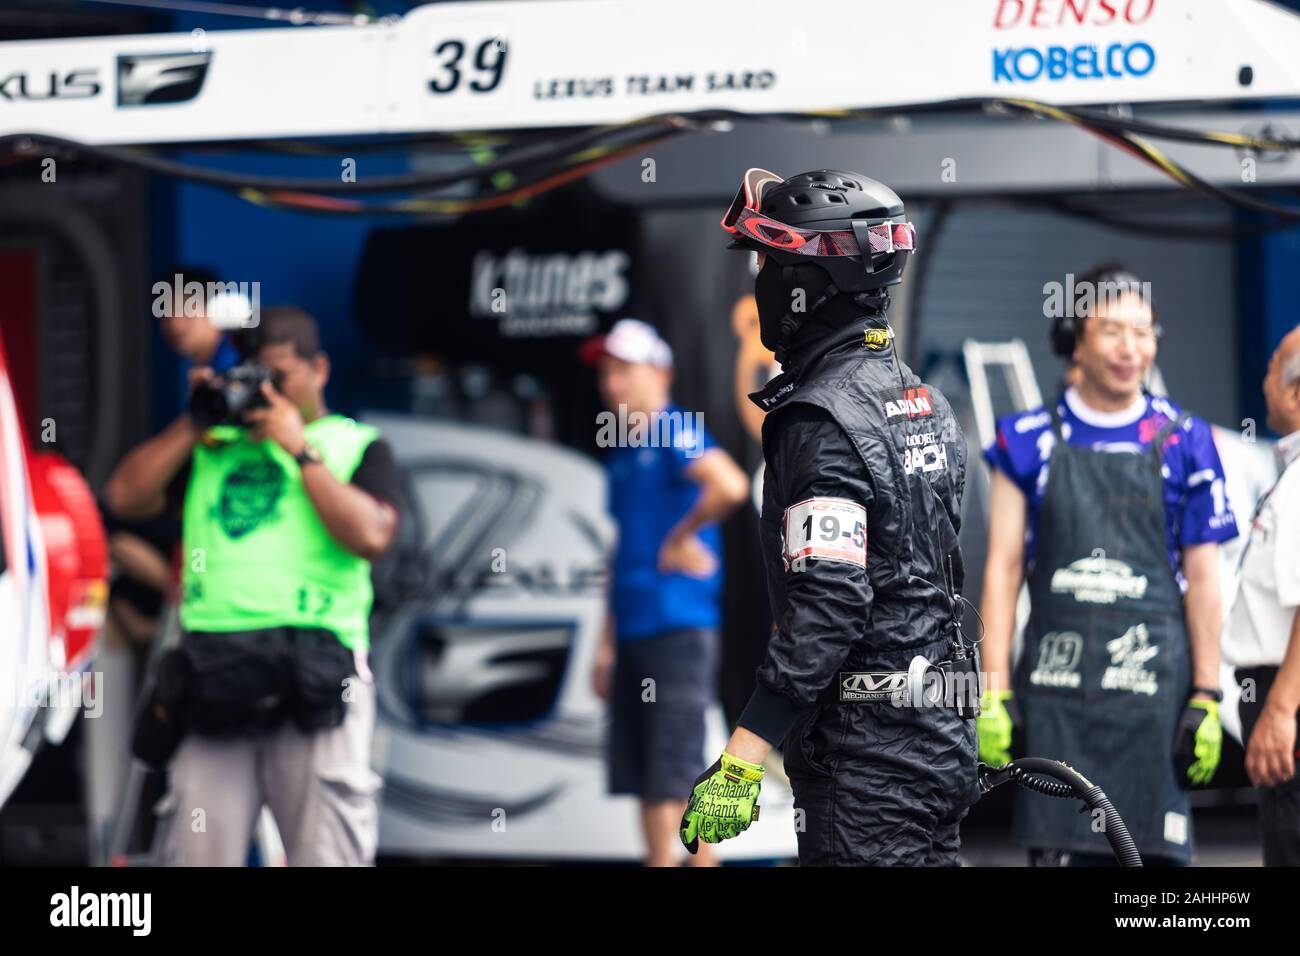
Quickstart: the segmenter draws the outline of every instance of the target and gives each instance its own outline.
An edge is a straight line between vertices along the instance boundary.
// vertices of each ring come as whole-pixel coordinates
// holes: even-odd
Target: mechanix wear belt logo
[[[933,415],[933,408],[928,389],[925,385],[916,387],[888,389],[877,392],[877,396],[881,401],[886,420],[892,423],[897,421]]]
[[[1044,635],[1039,644],[1038,660],[1029,678],[1031,685],[1077,689],[1081,686],[1081,675],[1077,667],[1082,656],[1083,641],[1082,636],[1076,632],[1051,632]]]
[[[1159,653],[1160,648],[1149,643],[1148,627],[1143,623],[1130,628],[1119,638],[1107,642],[1106,648],[1111,657],[1111,665],[1104,670],[1100,687],[1105,690],[1117,690],[1150,696],[1154,696],[1159,689],[1156,672],[1146,669],[1145,665]]]
[[[841,672],[839,675],[840,701],[888,701],[906,694],[908,683],[908,672]]]
[[[889,332],[885,329],[873,328],[865,329],[863,345],[868,349],[874,351],[884,351],[890,346],[891,340]]]
[[[227,474],[223,482],[219,504],[216,509],[216,515],[223,530],[229,538],[238,539],[254,530],[271,515],[285,488],[285,475],[283,469],[271,459],[259,460],[245,460]]]
[[[1067,567],[1058,569],[1052,574],[1051,591],[1055,594],[1072,594],[1077,602],[1100,604],[1115,604],[1120,598],[1139,599],[1144,597],[1148,583],[1147,577],[1135,575],[1130,566],[1123,562],[1101,557],[1091,557],[1074,561]]]

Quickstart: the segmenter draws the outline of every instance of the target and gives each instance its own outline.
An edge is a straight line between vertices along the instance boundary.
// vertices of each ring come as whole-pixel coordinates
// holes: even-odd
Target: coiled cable
[[[1101,830],[1121,866],[1142,867],[1141,857],[1121,817],[1101,788],[1064,763],[1051,759],[1027,757],[1012,761],[1000,768],[994,769],[983,763],[978,764],[979,785],[982,793],[986,793],[995,787],[1009,781],[1037,793],[1055,797],[1080,799],[1084,804],[1080,812],[1090,809],[1102,813]]]

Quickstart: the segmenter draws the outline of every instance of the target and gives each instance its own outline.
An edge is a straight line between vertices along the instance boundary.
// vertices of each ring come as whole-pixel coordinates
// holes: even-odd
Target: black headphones
[[[1053,353],[1068,360],[1072,358],[1075,349],[1077,338],[1077,322],[1073,315],[1061,315],[1054,318],[1050,331],[1050,342]]]
[[[1078,333],[1085,316],[1077,314],[1078,293],[1077,291],[1062,314],[1054,317],[1050,330],[1050,343],[1053,353],[1067,360],[1071,360],[1077,344]],[[1133,272],[1118,266],[1106,266],[1090,270],[1077,281],[1076,289],[1088,283],[1095,286],[1104,283],[1113,283],[1120,286],[1142,288],[1142,282]],[[1153,304],[1152,307],[1153,326],[1158,336],[1160,330]]]

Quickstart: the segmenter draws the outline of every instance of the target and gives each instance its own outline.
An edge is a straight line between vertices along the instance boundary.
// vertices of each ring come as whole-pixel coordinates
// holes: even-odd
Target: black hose
[[[1083,800],[1086,807],[1103,812],[1103,832],[1121,866],[1138,868],[1143,865],[1138,851],[1122,819],[1101,788],[1061,761],[1031,757],[1015,760],[995,770],[981,763],[979,772],[982,791],[987,791],[1009,780],[1023,787],[1045,795],[1064,798],[1073,797]]]
[[[1105,824],[1104,834],[1121,865],[1125,867],[1143,867],[1142,861],[1135,845],[1122,819],[1102,790],[1095,786],[1080,797],[1088,806],[1102,811]]]
[[[86,143],[46,133],[13,133],[0,135],[0,156],[13,152],[40,159],[42,149],[55,149],[71,154],[82,154],[187,181],[231,189],[254,189],[264,191],[307,191],[323,194],[371,193],[424,189],[441,189],[468,181],[485,182],[494,174],[560,162],[564,157],[598,147],[619,136],[625,137],[619,145],[632,145],[682,130],[667,118],[652,123],[586,128],[563,137],[551,138],[512,149],[485,163],[469,163],[449,172],[417,172],[369,176],[348,182],[336,174],[328,177],[285,177],[224,170],[177,161],[142,148]],[[636,129],[635,135],[624,135],[639,125],[650,129]]]

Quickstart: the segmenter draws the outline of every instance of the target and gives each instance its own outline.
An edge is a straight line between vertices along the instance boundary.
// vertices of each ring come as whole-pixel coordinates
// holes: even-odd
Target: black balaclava
[[[755,280],[755,298],[760,320],[760,340],[764,346],[775,353],[778,362],[784,363],[787,354],[796,337],[804,341],[838,327],[854,319],[869,315],[876,316],[883,322],[889,299],[886,289],[856,295],[839,291],[824,270],[813,264],[782,265],[769,255]],[[793,312],[797,290],[803,290],[802,312]]]

